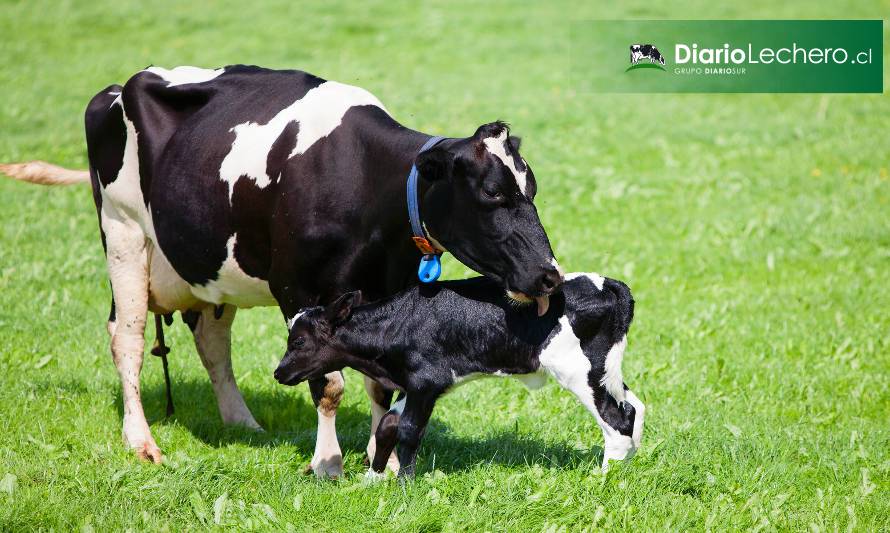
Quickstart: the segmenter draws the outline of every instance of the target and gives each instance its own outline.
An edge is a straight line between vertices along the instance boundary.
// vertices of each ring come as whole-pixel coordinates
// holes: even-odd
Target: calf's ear
[[[354,307],[360,305],[362,297],[361,291],[352,291],[342,295],[336,300],[325,308],[325,317],[332,325],[337,326],[345,322],[350,316]]]
[[[415,164],[418,170],[420,177],[429,181],[434,181],[447,178],[452,172],[454,161],[454,155],[441,146],[436,146],[426,151],[420,153],[416,159]]]

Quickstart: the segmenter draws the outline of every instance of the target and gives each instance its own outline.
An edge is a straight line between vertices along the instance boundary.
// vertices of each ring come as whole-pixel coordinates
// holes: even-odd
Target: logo
[[[630,60],[631,66],[626,69],[625,72],[642,68],[655,69],[664,71],[665,59],[658,49],[658,48],[651,44],[632,44],[630,47]],[[648,62],[641,62],[645,59],[648,59]]]

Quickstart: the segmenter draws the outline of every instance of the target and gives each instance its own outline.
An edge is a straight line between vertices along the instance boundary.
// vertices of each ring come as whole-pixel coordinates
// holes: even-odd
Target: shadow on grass
[[[165,392],[162,384],[147,386],[143,394],[144,407],[150,424],[176,423],[187,429],[194,437],[215,448],[238,444],[256,447],[272,447],[287,443],[296,446],[303,454],[311,455],[314,450],[317,418],[314,406],[304,395],[295,395],[292,389],[281,387],[280,391],[242,389],[245,401],[265,432],[257,432],[237,427],[224,426],[220,418],[209,381],[190,380],[173,382],[173,396],[177,411],[170,419],[164,418]],[[427,431],[418,459],[418,474],[434,469],[448,473],[469,470],[480,464],[494,464],[508,467],[538,464],[548,468],[573,468],[601,462],[603,449],[597,446],[582,451],[564,443],[546,442],[535,436],[508,430],[477,437],[457,436],[448,424],[433,419]],[[370,414],[362,408],[351,405],[341,405],[337,413],[337,433],[344,455],[355,454],[363,457],[369,434]],[[122,417],[122,405],[119,399],[116,406]]]

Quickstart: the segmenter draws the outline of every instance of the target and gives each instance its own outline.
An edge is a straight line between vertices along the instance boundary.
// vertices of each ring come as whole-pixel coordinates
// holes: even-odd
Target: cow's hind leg
[[[619,388],[621,398],[615,399],[607,386],[600,383],[605,373],[604,368],[591,367],[581,350],[568,350],[560,357],[546,359],[542,364],[564,388],[573,393],[595,418],[604,438],[604,453],[602,470],[606,472],[610,460],[618,460],[630,458],[640,446],[645,408],[642,402],[629,390],[623,386]],[[624,340],[616,344],[623,350]]]
[[[135,451],[140,458],[157,463],[161,463],[162,455],[150,432],[141,401],[139,380],[144,354],[144,331],[148,309],[148,263],[145,235],[134,222],[120,219],[102,212],[102,227],[106,237],[107,253],[107,262],[113,297],[113,311],[108,323],[113,359],[121,381],[124,414],[123,421],[123,437],[127,445]]]
[[[322,379],[314,379],[309,381],[310,390],[318,415],[318,427],[315,450],[311,461],[306,470],[314,472],[317,477],[324,477],[337,478],[343,474],[343,466],[342,453],[337,438],[335,424],[336,412],[342,397],[344,385],[343,372],[337,371],[326,374]]]
[[[374,462],[378,443],[377,433],[378,427],[382,419],[388,413],[393,391],[388,390],[372,379],[365,376],[364,381],[365,388],[371,403],[371,425],[370,436],[366,451],[369,462]],[[386,463],[394,473],[398,473],[399,467],[398,459],[392,448]]]
[[[200,313],[192,328],[196,347],[202,362],[209,375],[217,400],[222,420],[226,424],[243,426],[253,429],[261,429],[246,405],[235,380],[231,358],[231,327],[237,310],[232,304],[219,307],[206,306]]]

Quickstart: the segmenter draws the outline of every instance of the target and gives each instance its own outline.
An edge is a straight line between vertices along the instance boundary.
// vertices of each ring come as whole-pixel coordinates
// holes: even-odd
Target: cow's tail
[[[31,183],[50,186],[61,185],[72,185],[90,182],[90,173],[85,170],[72,170],[41,161],[31,161],[23,163],[0,164],[0,172],[14,179]]]

